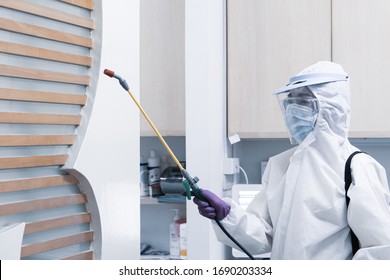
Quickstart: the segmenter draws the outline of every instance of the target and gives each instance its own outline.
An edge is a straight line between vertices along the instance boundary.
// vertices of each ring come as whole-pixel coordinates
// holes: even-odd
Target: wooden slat
[[[38,156],[20,157],[4,158],[0,158],[0,169],[24,168],[49,166],[64,165],[68,157],[68,155],[52,155],[50,156]]]
[[[90,77],[86,75],[72,74],[68,73],[58,72],[28,68],[15,66],[5,65],[0,64],[0,76],[4,76],[29,79],[47,81],[67,83],[73,84],[84,85],[89,85],[90,81]]]
[[[10,203],[0,205],[0,216],[5,215],[12,215],[22,213],[32,212],[42,210],[66,206],[76,205],[86,203],[86,196],[83,194],[76,194],[74,195],[60,196],[56,197],[40,199],[33,200],[20,202]]]
[[[60,1],[64,2],[80,7],[90,10],[94,9],[93,8],[93,0],[60,0]]]
[[[56,20],[91,29],[94,29],[94,24],[93,20],[81,17],[61,11],[45,6],[40,5],[29,2],[22,0],[14,1],[16,0],[0,0],[0,6],[27,13],[33,14],[39,16]]]
[[[39,91],[23,90],[7,88],[0,88],[0,99],[8,100],[27,101],[36,102],[51,103],[66,104],[85,105],[87,100],[86,95],[60,93]]]
[[[93,42],[91,38],[85,37],[63,32],[50,29],[33,25],[12,20],[3,18],[0,18],[0,29],[2,29],[18,33],[29,35],[61,42],[92,48]]]
[[[30,223],[26,223],[24,233],[25,235],[44,231],[61,228],[64,227],[79,224],[87,223],[91,221],[91,217],[89,213],[83,213],[79,214],[68,216],[51,219],[47,220],[34,222]]]
[[[35,124],[50,124],[57,125],[61,124],[66,125],[79,125],[82,117],[79,115],[71,115],[49,114],[44,114],[26,113],[4,112],[0,112],[0,123],[12,123]]]
[[[30,57],[38,58],[48,60],[61,62],[79,65],[89,66],[88,67],[92,66],[92,58],[89,56],[84,56],[78,55],[57,51],[41,48],[14,43],[1,41],[0,44],[0,52]]]
[[[93,241],[93,232],[85,232],[83,233],[77,234],[65,237],[47,241],[34,244],[28,245],[23,246],[21,252],[21,257],[25,257],[61,248],[73,245]]]
[[[72,145],[76,137],[75,135],[0,135],[0,146],[8,146],[6,147],[15,146],[40,146],[61,145]]]
[[[57,176],[53,176],[33,178],[13,180],[4,181],[0,181],[0,193],[5,192],[21,191],[26,190],[36,189],[49,187],[56,186],[70,185],[74,184],[78,184],[78,180],[74,176],[70,175],[59,175]]]
[[[75,255],[66,257],[61,259],[62,260],[93,260],[93,251],[87,251]]]

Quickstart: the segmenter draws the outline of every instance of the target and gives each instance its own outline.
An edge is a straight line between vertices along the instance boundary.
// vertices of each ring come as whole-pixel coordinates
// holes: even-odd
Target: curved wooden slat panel
[[[56,229],[58,228],[79,224],[86,223],[91,221],[91,217],[90,213],[83,213],[81,214],[73,215],[40,221],[30,223],[26,223],[25,228],[25,230],[24,234],[30,234],[48,230]]]
[[[0,6],[32,14],[39,16],[56,20],[87,28],[94,29],[94,24],[93,20],[81,17],[67,13],[54,9],[29,2],[22,0],[14,1],[16,0],[0,0]]]
[[[96,16],[100,16],[100,11],[92,14],[93,0],[38,1],[27,0],[0,0],[0,8],[6,12],[8,19],[0,16],[0,28],[7,35],[0,40],[0,55],[5,58],[0,67],[0,74],[3,85],[0,89],[0,99],[4,104],[0,113],[0,122],[2,129],[0,136],[0,146],[3,153],[0,157],[0,171],[12,174],[12,179],[0,179],[0,194],[2,198],[0,205],[0,216],[11,222],[26,222],[23,244],[22,257],[28,259],[34,258],[47,259],[94,259],[92,242],[95,237],[91,227],[92,221],[96,222],[95,229],[99,230],[99,223],[89,209],[95,210],[93,197],[88,199],[77,179],[71,175],[65,175],[61,169],[68,159],[67,146],[73,145],[77,135],[76,130],[81,123],[82,117],[81,110],[88,100],[94,102],[93,94],[88,87],[92,81],[91,75],[94,71],[93,61],[99,61],[99,50],[95,51],[93,38],[100,42],[100,32],[94,32]],[[89,123],[87,118],[83,125]],[[53,112],[53,107],[59,110]],[[100,43],[95,46],[100,48]]]
[[[11,54],[24,56],[37,58],[67,63],[88,66],[88,67],[92,66],[92,58],[88,56],[84,56],[78,55],[57,51],[50,50],[48,49],[30,46],[15,43],[0,41],[0,52]]]
[[[76,136],[74,135],[0,135],[0,146],[39,146],[62,145],[72,145],[75,140]]]
[[[29,35],[61,42],[92,48],[93,42],[91,38],[85,37],[63,32],[50,29],[29,24],[7,19],[3,18],[0,18],[0,29],[2,29],[18,33]]]
[[[51,166],[60,165],[64,165],[68,157],[68,155],[52,155],[48,156],[38,156],[22,157],[0,158],[0,169],[26,168],[34,167]]]
[[[39,91],[25,90],[6,88],[0,88],[0,99],[9,100],[26,101],[47,103],[70,104],[81,105],[85,105],[87,100],[86,95],[60,93]]]
[[[21,253],[21,257],[25,257],[49,251],[56,249],[65,247],[86,242],[89,242],[93,240],[93,232],[87,232],[74,235],[56,239],[42,242],[30,245],[26,245],[22,247]]]
[[[46,81],[59,82],[74,84],[85,85],[89,85],[90,81],[90,77],[85,75],[72,74],[68,73],[58,72],[28,68],[16,66],[2,65],[0,63],[0,75],[3,76],[13,77],[20,78],[38,80]]]
[[[0,112],[0,123],[12,123],[35,124],[60,124],[75,125],[79,125],[81,121],[81,116],[71,115],[49,114],[22,113],[18,113],[12,112],[11,113],[5,112]]]
[[[73,176],[69,175],[61,175],[59,176],[53,176],[33,178],[13,180],[4,181],[0,181],[0,192],[6,192],[21,191],[26,190],[43,188],[55,186],[69,185],[78,183],[77,179]]]
[[[81,7],[86,9],[93,10],[93,0],[59,0],[63,2],[64,2],[77,6]]]
[[[61,196],[49,198],[39,199],[28,201],[19,202],[11,203],[0,205],[0,215],[11,215],[16,214],[36,211],[53,208],[66,206],[75,205],[86,203],[86,196],[83,194],[74,194],[76,195]]]

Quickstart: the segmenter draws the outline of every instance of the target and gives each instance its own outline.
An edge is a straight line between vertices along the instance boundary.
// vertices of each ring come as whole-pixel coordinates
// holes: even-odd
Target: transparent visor
[[[301,87],[277,94],[278,101],[283,114],[284,120],[288,130],[291,144],[295,145],[301,143],[314,128],[318,117],[318,100],[308,87]]]

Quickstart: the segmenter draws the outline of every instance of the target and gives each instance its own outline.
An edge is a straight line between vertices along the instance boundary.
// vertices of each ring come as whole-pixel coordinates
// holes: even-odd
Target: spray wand
[[[197,177],[192,177],[186,170],[178,160],[156,127],[145,111],[137,100],[131,92],[127,83],[123,78],[116,74],[111,70],[105,69],[104,74],[112,78],[116,78],[119,82],[122,87],[126,90],[133,100],[143,115],[158,137],[160,141],[168,152],[176,164],[184,178],[183,185],[185,189],[187,198],[189,200],[191,200],[191,195],[194,194],[198,199],[204,200],[200,193],[200,188],[196,185],[199,180]]]
[[[158,137],[161,142],[164,146],[176,164],[184,178],[183,183],[186,193],[187,199],[190,200],[192,195],[203,201],[206,201],[204,197],[200,194],[200,189],[196,183],[200,180],[196,177],[192,177],[186,170],[178,160],[162,136],[140,104],[131,92],[127,83],[123,78],[116,74],[112,70],[105,69],[104,74],[112,78],[116,78],[119,82],[122,87],[126,90],[136,104],[139,109]],[[236,240],[233,237],[223,226],[220,221],[216,218],[214,218],[215,221],[224,233],[251,259],[254,260],[254,257]]]

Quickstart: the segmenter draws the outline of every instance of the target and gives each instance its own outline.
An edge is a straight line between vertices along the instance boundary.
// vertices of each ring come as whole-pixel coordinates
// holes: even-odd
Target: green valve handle
[[[205,201],[200,192],[201,189],[197,186],[197,182],[200,180],[196,177],[191,177],[189,173],[184,169],[182,169],[181,172],[185,180],[183,180],[183,185],[186,191],[186,196],[188,200],[191,200],[191,196],[193,195],[199,199]]]
[[[189,182],[186,180],[183,181],[183,185],[184,187],[186,192],[186,196],[188,200],[191,200],[191,190]]]

